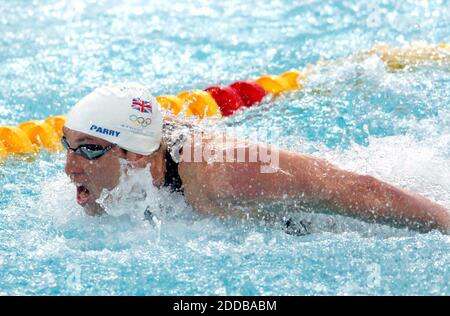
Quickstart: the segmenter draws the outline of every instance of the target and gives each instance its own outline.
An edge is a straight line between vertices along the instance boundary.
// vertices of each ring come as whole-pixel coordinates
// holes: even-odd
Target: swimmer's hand
[[[278,164],[272,172],[267,173],[267,163],[257,162],[232,162],[205,164],[196,168],[197,179],[201,179],[199,185],[203,187],[209,200],[215,205],[231,204],[237,201],[252,203],[256,205],[260,202],[287,201],[309,202],[313,204],[325,205],[327,209],[339,214],[354,217],[369,222],[377,222],[399,227],[405,227],[424,232],[437,229],[446,234],[450,231],[450,213],[443,207],[419,195],[378,180],[371,176],[357,174],[342,170],[320,159],[310,156],[279,150]],[[246,147],[246,157],[249,157],[249,147]],[[261,145],[258,150],[267,150]]]

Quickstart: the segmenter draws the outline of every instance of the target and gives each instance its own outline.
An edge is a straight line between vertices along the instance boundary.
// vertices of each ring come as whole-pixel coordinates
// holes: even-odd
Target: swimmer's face
[[[78,204],[84,207],[88,207],[96,201],[100,196],[101,192],[105,189],[110,190],[117,186],[120,176],[120,167],[119,158],[127,158],[123,150],[116,146],[114,147],[96,160],[89,160],[84,157],[77,154],[72,150],[67,150],[67,155],[65,171],[77,188],[77,193],[76,197]],[[70,148],[74,149],[81,145],[90,144],[106,147],[112,144],[97,137],[91,136],[80,132],[74,131],[68,128],[64,127],[64,135]]]
[[[86,208],[96,209],[96,201],[100,196],[104,189],[111,190],[119,184],[121,173],[120,158],[125,159],[132,168],[145,168],[150,164],[151,166],[150,171],[152,175],[154,185],[159,187],[164,183],[165,167],[164,149],[163,145],[157,152],[147,156],[141,155],[124,150],[114,145],[110,150],[106,151],[102,156],[94,160],[89,160],[82,156],[75,153],[74,150],[67,150],[67,155],[65,171],[77,188],[77,193],[76,197],[78,204]],[[64,127],[63,132],[65,138],[70,148],[75,149],[80,146],[89,144],[102,146],[104,148],[113,145],[102,139]]]

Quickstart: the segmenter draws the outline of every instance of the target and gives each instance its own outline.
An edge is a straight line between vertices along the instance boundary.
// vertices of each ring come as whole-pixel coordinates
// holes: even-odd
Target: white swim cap
[[[95,89],[94,91],[79,101],[69,112],[65,125],[68,128],[106,140],[117,145],[122,148],[138,154],[148,155],[154,152],[159,148],[162,136],[162,115],[159,103],[154,98],[144,86],[136,83],[121,83]]]

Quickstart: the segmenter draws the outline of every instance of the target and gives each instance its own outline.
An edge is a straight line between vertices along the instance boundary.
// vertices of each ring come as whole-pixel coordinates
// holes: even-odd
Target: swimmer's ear
[[[150,162],[150,167],[154,185],[159,187],[164,183],[165,171],[166,171],[165,166],[165,161],[164,156],[165,148],[163,145],[158,151],[150,155],[142,155],[130,152],[126,152],[126,158],[132,167],[137,168],[143,168],[147,167]]]

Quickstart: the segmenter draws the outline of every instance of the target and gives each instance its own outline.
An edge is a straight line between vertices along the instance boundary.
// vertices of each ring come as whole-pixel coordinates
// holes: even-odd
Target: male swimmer
[[[179,194],[183,194],[187,203],[200,212],[224,216],[242,214],[238,209],[242,205],[257,209],[261,204],[279,201],[294,202],[304,205],[320,205],[322,209],[370,222],[386,223],[398,227],[406,227],[424,232],[436,229],[448,234],[450,226],[450,213],[443,207],[415,193],[394,186],[367,175],[361,175],[342,170],[323,160],[310,156],[279,149],[277,165],[271,172],[263,172],[266,163],[262,161],[240,161],[236,159],[226,159],[222,162],[193,159],[181,159],[188,151],[193,153],[198,146],[204,148],[208,146],[215,148],[217,154],[237,156],[238,151],[245,151],[245,158],[254,155],[255,146],[247,142],[233,142],[214,147],[217,138],[211,137],[195,141],[196,130],[186,129],[187,124],[164,118],[160,106],[145,88],[138,84],[118,84],[96,89],[77,103],[69,113],[63,131],[62,143],[68,151],[65,171],[77,188],[77,201],[90,216],[105,213],[97,200],[104,190],[111,190],[117,186],[121,177],[121,162],[125,161],[130,168],[149,168],[154,185],[159,188],[166,186]],[[255,149],[261,151],[269,149],[263,144]]]

